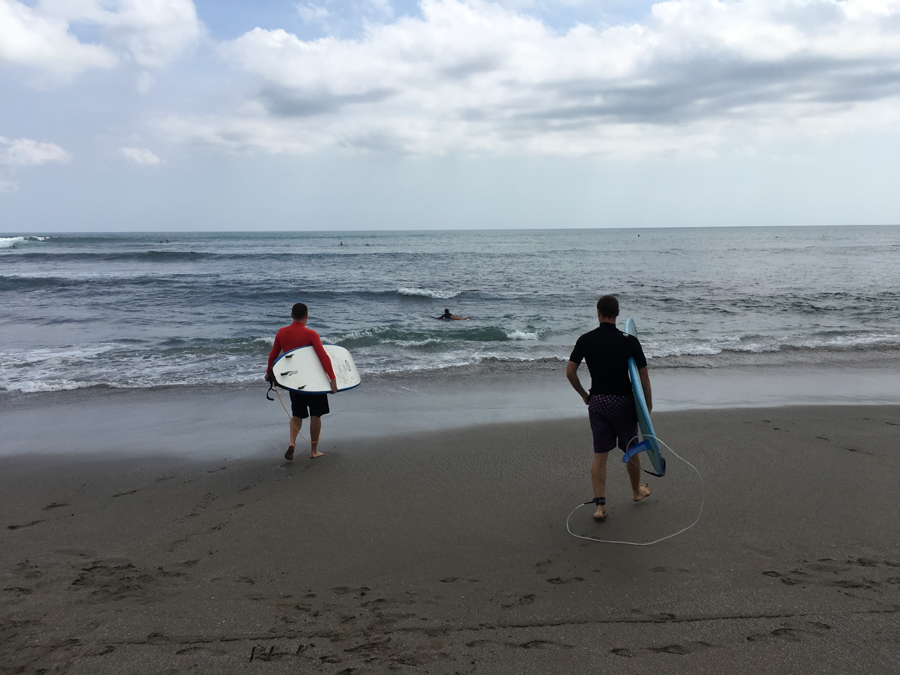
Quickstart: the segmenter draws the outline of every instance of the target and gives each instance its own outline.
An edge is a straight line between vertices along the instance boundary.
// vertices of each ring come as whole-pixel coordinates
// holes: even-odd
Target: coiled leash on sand
[[[592,500],[578,505],[571,511],[566,520],[566,527],[569,534],[577,538],[602,543],[638,546],[649,546],[682,534],[693,527],[700,520],[705,502],[705,484],[702,475],[696,467],[679,455],[669,446],[656,436],[649,435],[644,437],[644,441],[649,438],[653,438],[681,461],[693,469],[700,479],[701,483],[701,503],[697,517],[690,525],[674,533],[652,541],[644,542],[636,542],[613,540],[605,540],[593,537],[575,534],[570,528],[570,519],[575,512],[584,506],[592,504],[605,505],[605,498],[596,498]],[[623,462],[630,461],[631,457],[636,453],[623,457]],[[637,436],[631,440],[637,440]]]
[[[270,397],[270,393],[274,390],[285,412],[292,422],[293,414],[289,411],[280,394],[276,381],[273,378],[269,380],[269,388],[266,393],[267,400],[275,402],[273,401],[276,400]],[[305,438],[300,432],[298,427],[298,436],[304,441],[311,444],[310,440]]]

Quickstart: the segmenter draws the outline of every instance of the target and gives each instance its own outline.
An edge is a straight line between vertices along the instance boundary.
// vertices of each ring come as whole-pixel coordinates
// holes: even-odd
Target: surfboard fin
[[[622,461],[624,463],[628,463],[633,456],[641,452],[646,451],[650,449],[650,445],[649,440],[645,440],[633,446],[628,450],[624,453]]]
[[[645,439],[644,441],[633,446],[623,454],[623,463],[627,463],[636,455],[641,452],[651,449],[649,439]],[[642,468],[643,472],[656,477],[663,477],[666,471],[666,462],[664,457],[659,457],[661,471],[658,473]]]

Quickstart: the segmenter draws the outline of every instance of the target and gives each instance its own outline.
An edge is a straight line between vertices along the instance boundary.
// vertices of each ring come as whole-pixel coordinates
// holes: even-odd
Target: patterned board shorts
[[[632,395],[595,395],[590,398],[589,409],[589,417],[593,435],[594,453],[605,453],[617,446],[624,451],[637,443],[638,425],[634,399]]]

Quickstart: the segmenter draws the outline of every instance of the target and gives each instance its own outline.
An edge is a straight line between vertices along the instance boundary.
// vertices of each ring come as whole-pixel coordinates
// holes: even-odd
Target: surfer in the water
[[[308,319],[308,307],[302,303],[296,303],[291,310],[292,324],[278,330],[268,360],[266,381],[270,382],[274,381],[273,364],[280,354],[298,348],[312,345],[330,381],[332,394],[337,394],[337,384],[331,361],[322,344],[318,334],[305,326]],[[314,459],[324,454],[317,450],[321,427],[321,417],[329,412],[327,394],[308,394],[291,390],[290,395],[293,416],[290,423],[290,442],[284,458],[289,461],[293,459],[296,439],[305,418],[310,417],[310,439],[311,443],[310,458]]]
[[[594,519],[600,522],[606,518],[605,492],[607,455],[616,445],[624,451],[637,443],[638,425],[633,392],[628,373],[628,359],[634,357],[648,409],[652,410],[651,386],[647,369],[647,362],[638,339],[620,332],[616,326],[616,318],[620,312],[616,297],[607,295],[600,298],[597,304],[599,327],[579,337],[571,354],[566,371],[567,379],[589,407],[589,416],[593,436],[594,456],[591,468],[591,477],[596,507]],[[650,495],[650,485],[640,485],[640,458],[636,453],[626,465],[635,503]],[[582,360],[586,360],[591,376],[591,389],[589,394],[581,385],[577,372]]]
[[[434,318],[441,320],[470,320],[466,317],[464,317],[454,314],[452,314],[449,309],[445,308],[444,313],[440,316]]]

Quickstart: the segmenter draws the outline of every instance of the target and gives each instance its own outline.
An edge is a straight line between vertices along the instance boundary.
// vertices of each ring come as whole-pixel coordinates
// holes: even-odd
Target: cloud
[[[66,80],[83,71],[96,68],[110,68],[115,65],[116,57],[108,48],[98,45],[81,43],[69,30],[69,24],[65,17],[54,13],[47,13],[14,0],[0,0],[0,65],[11,65],[35,70],[53,79]]]
[[[37,84],[64,82],[87,70],[112,68],[123,62],[132,62],[143,68],[159,68],[169,64],[199,39],[203,32],[192,0],[44,0],[34,5],[12,0],[0,0],[0,65],[20,67],[38,74]],[[80,41],[76,33],[81,26],[98,32],[99,44]]]
[[[123,147],[119,150],[121,155],[130,161],[138,165],[147,166],[156,166],[164,162],[158,156],[148,149],[143,148]]]
[[[20,168],[36,166],[51,163],[66,163],[72,158],[64,149],[54,143],[35,141],[31,139],[23,138],[11,139],[0,135],[0,193],[8,193],[18,191],[19,185],[14,176]]]
[[[332,15],[330,11],[324,6],[309,2],[304,3],[297,3],[295,6],[303,21],[309,23],[325,23]]]
[[[734,139],[783,134],[834,135],[866,125],[895,126],[900,118],[900,0],[676,0],[656,4],[644,22],[605,27],[580,24],[561,34],[534,16],[483,0],[422,0],[420,16],[367,24],[362,38],[303,40],[283,30],[255,29],[221,46],[226,59],[256,84],[243,108],[208,118],[170,116],[157,120],[158,127],[176,141],[209,143],[235,151],[304,152],[326,147],[431,155],[450,153],[592,155],[654,152],[708,154]]]
[[[96,22],[103,26],[106,39],[142,67],[156,68],[168,65],[201,37],[203,30],[197,16],[195,6],[191,0],[118,0],[115,11],[102,10],[96,14]]]
[[[70,160],[70,155],[58,145],[47,142],[40,142],[25,138],[11,139],[0,136],[0,166],[14,168],[41,165],[48,163],[62,163]]]

